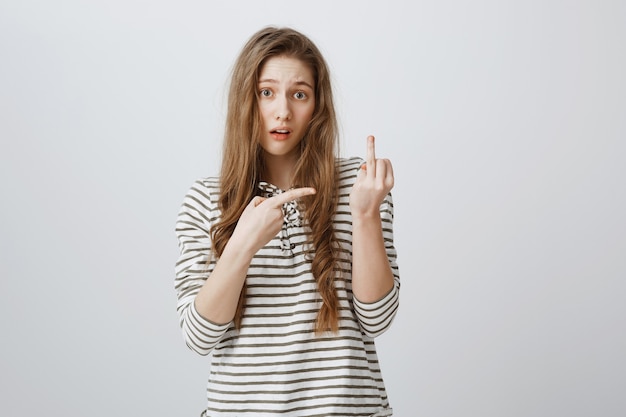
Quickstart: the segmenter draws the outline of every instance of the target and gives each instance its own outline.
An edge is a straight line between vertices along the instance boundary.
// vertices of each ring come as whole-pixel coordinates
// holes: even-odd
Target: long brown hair
[[[263,159],[259,140],[263,126],[258,109],[257,96],[259,73],[264,63],[271,57],[286,56],[300,60],[311,67],[315,82],[315,108],[307,130],[300,144],[300,156],[294,173],[293,184],[311,186],[318,190],[315,195],[303,199],[305,223],[310,226],[309,246],[313,247],[312,269],[322,301],[315,327],[317,333],[338,330],[339,306],[335,286],[339,253],[332,220],[337,207],[338,191],[336,161],[338,131],[329,72],[326,63],[318,49],[308,37],[294,30],[286,28],[281,29],[269,27],[255,33],[244,47],[234,65],[228,97],[228,106],[221,171],[219,206],[222,218],[211,229],[213,250],[220,257],[245,207],[256,194],[263,167]],[[234,320],[236,327],[240,327],[245,305],[246,287],[244,283]]]

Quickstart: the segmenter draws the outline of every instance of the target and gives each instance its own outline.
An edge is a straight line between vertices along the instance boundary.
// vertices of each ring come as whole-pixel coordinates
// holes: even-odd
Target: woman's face
[[[297,59],[284,56],[277,56],[267,60],[262,67],[259,75],[258,92],[258,104],[263,126],[260,144],[263,150],[269,155],[277,157],[292,157],[297,156],[299,145],[307,129],[315,108],[314,79],[311,68],[303,62]]]

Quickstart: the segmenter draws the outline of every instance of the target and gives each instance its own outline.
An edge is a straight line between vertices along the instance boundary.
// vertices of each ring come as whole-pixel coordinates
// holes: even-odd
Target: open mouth
[[[290,130],[286,129],[274,129],[270,131],[270,134],[274,139],[279,140],[284,140],[288,138],[291,132]]]

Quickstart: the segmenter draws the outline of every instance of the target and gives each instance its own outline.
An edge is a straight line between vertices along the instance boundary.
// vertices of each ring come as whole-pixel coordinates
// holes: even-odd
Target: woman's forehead
[[[259,82],[282,82],[301,83],[308,84],[312,87],[314,83],[314,79],[313,72],[309,64],[299,59],[282,55],[269,58],[262,65],[259,72]]]

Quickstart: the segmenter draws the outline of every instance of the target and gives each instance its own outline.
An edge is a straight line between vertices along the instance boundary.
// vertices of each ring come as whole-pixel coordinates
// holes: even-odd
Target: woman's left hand
[[[380,204],[393,187],[394,183],[393,171],[391,162],[387,159],[375,159],[375,140],[374,136],[368,136],[367,141],[367,148],[366,161],[359,170],[355,183],[350,194],[350,206],[353,219],[366,218],[379,215]]]

